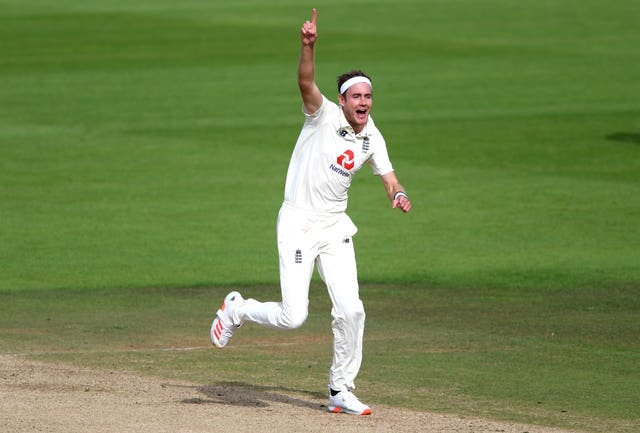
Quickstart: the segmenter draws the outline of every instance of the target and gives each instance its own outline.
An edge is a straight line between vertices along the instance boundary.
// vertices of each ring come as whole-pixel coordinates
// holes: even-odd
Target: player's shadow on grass
[[[306,408],[325,411],[327,405],[297,397],[288,394],[300,394],[301,391],[287,389],[280,387],[273,387],[259,386],[242,383],[230,382],[194,387],[197,391],[205,396],[205,398],[193,398],[182,400],[182,403],[189,404],[219,404],[246,407],[268,407],[272,403],[279,403],[302,408]],[[320,398],[324,397],[317,393],[305,392],[301,392],[308,395],[311,398]]]

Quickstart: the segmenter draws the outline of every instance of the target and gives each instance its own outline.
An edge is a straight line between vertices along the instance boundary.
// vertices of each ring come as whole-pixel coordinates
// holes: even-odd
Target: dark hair
[[[339,76],[338,75],[337,82],[338,91],[340,94],[340,89],[342,85],[343,84],[348,80],[354,77],[358,77],[361,76],[366,78],[372,81],[370,77],[362,71],[360,70],[352,70],[350,71],[345,73]]]

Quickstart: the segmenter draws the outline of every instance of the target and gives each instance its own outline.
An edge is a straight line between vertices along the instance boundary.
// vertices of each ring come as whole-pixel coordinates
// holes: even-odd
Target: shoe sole
[[[225,346],[220,343],[220,339],[224,326],[222,322],[219,317],[220,314],[223,313],[226,307],[226,297],[219,310],[216,314],[216,318],[215,318],[211,328],[211,332],[212,340],[213,344],[218,348],[222,348]]]
[[[342,413],[354,415],[371,415],[371,409],[366,409],[360,413],[358,412],[353,411],[349,411],[343,408],[335,406],[328,406],[328,411],[332,413]]]
[[[222,348],[225,346],[220,343],[220,340],[221,334],[224,328],[224,326],[219,318],[216,318],[213,323],[212,326],[211,332],[212,340],[213,344],[218,348]]]
[[[211,328],[211,339],[214,345],[218,348],[224,348],[227,344],[221,344],[220,338],[224,329],[224,325],[220,317],[224,312],[226,308],[226,303],[227,297],[232,294],[234,295],[233,301],[236,296],[241,296],[239,292],[231,292],[225,298],[220,308],[217,312]]]

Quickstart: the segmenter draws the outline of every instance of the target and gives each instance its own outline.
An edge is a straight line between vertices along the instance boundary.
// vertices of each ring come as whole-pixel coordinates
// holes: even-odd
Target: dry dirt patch
[[[325,401],[304,395],[287,394],[253,387],[225,385],[204,385],[146,377],[132,373],[95,370],[64,364],[34,362],[14,356],[0,355],[0,430],[9,433],[27,432],[76,433],[98,432],[103,433],[149,432],[158,433],[206,433],[275,432],[282,433],[319,432],[349,432],[396,433],[408,432],[437,433],[447,432],[458,433],[567,433],[564,430],[456,416],[411,411],[374,405],[374,414],[366,417],[330,414],[326,412]]]

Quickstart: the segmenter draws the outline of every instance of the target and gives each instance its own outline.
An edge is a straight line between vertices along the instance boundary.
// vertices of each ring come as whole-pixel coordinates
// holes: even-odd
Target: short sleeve
[[[394,171],[392,164],[389,157],[387,149],[385,140],[380,136],[376,141],[376,145],[372,154],[370,158],[369,163],[373,170],[374,175],[378,175],[381,176]]]

